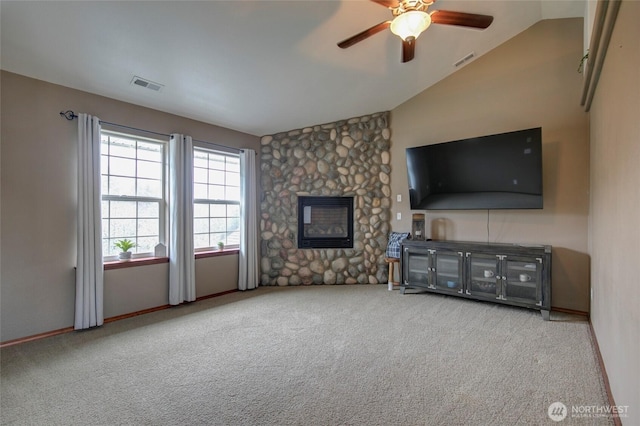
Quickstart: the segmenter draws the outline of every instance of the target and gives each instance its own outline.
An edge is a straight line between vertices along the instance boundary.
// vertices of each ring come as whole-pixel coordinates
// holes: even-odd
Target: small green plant
[[[123,239],[116,241],[114,244],[115,247],[120,249],[123,252],[127,252],[132,248],[136,246],[136,244],[132,241],[128,239]]]
[[[218,248],[221,250],[225,249],[224,248],[224,243],[223,241],[219,241],[218,244]]]

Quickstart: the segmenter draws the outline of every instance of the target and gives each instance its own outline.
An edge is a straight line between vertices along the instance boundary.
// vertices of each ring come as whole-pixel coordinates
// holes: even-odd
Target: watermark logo
[[[558,401],[551,404],[548,408],[547,413],[549,418],[555,422],[560,422],[569,416],[572,418],[604,418],[627,417],[628,410],[628,406],[624,405],[615,405],[617,406],[605,405],[601,406],[595,405],[573,405],[570,410],[561,402]]]
[[[559,422],[565,419],[567,415],[568,411],[566,406],[561,402],[553,402],[548,408],[547,413],[549,418],[555,422]]]

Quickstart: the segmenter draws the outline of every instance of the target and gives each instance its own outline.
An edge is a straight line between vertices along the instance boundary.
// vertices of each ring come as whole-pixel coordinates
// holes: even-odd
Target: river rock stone
[[[383,112],[261,137],[261,193],[259,230],[260,234],[261,285],[361,284],[386,282],[387,266],[384,262],[384,252],[390,226],[390,156],[389,152],[391,133],[388,127],[389,113]],[[321,196],[354,196],[354,244],[352,249],[297,249],[297,198],[302,195]]]

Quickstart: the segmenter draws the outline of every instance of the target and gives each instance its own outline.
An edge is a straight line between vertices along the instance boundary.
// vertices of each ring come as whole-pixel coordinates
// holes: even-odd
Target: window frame
[[[101,129],[101,159],[104,154],[102,151],[103,136],[114,137],[149,143],[159,144],[162,148],[161,159],[161,168],[162,172],[161,181],[161,198],[145,196],[113,195],[101,193],[101,208],[102,210],[104,201],[120,201],[143,202],[158,203],[158,243],[167,246],[168,224],[168,181],[168,140],[164,140],[142,136],[132,133],[126,133],[105,129]],[[155,256],[155,251],[149,251],[145,252],[132,253],[132,259],[150,258]],[[118,261],[118,255],[105,255],[103,252],[103,263]],[[112,176],[108,171],[101,170],[101,192],[102,190],[102,176]],[[112,239],[110,236],[110,230],[107,230],[107,239]],[[105,232],[103,228],[101,239],[103,242]],[[136,224],[139,219],[136,211]],[[101,220],[103,224],[105,218],[101,216]],[[135,179],[139,178],[136,171]],[[106,157],[112,157],[109,152]],[[138,233],[136,225],[136,239]],[[108,219],[111,220],[111,214]]]
[[[209,206],[214,205],[237,205],[239,210],[239,218],[241,217],[242,203],[241,199],[236,200],[195,198],[195,186],[196,182],[195,173],[196,163],[195,161],[196,151],[212,154],[220,155],[234,158],[238,160],[238,173],[240,181],[237,187],[240,192],[242,184],[241,177],[241,173],[239,167],[240,156],[238,152],[223,150],[216,146],[215,148],[206,143],[194,143],[193,150],[194,163],[193,164],[194,172],[193,181],[194,189],[193,208],[194,230],[193,234],[194,240],[194,254],[209,252],[219,251],[218,246],[196,247],[195,243],[196,229],[195,231],[196,208],[196,204]],[[239,249],[239,244],[229,244],[225,243],[224,249],[235,250]],[[225,183],[223,186],[236,187]],[[225,220],[231,216],[226,215]],[[224,233],[228,234],[226,227]],[[240,233],[240,224],[238,231]],[[213,170],[208,168],[206,170]]]

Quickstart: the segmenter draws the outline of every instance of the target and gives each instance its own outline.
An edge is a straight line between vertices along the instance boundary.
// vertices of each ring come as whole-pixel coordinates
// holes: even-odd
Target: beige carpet
[[[509,425],[556,424],[547,417],[548,405],[559,400],[567,406],[607,404],[586,321],[580,318],[552,313],[552,321],[546,322],[534,311],[429,294],[401,295],[384,285],[263,288],[248,292],[236,293],[112,323],[95,330],[72,333],[1,349],[1,423],[20,425]],[[609,418],[568,418],[559,424],[613,424]]]

